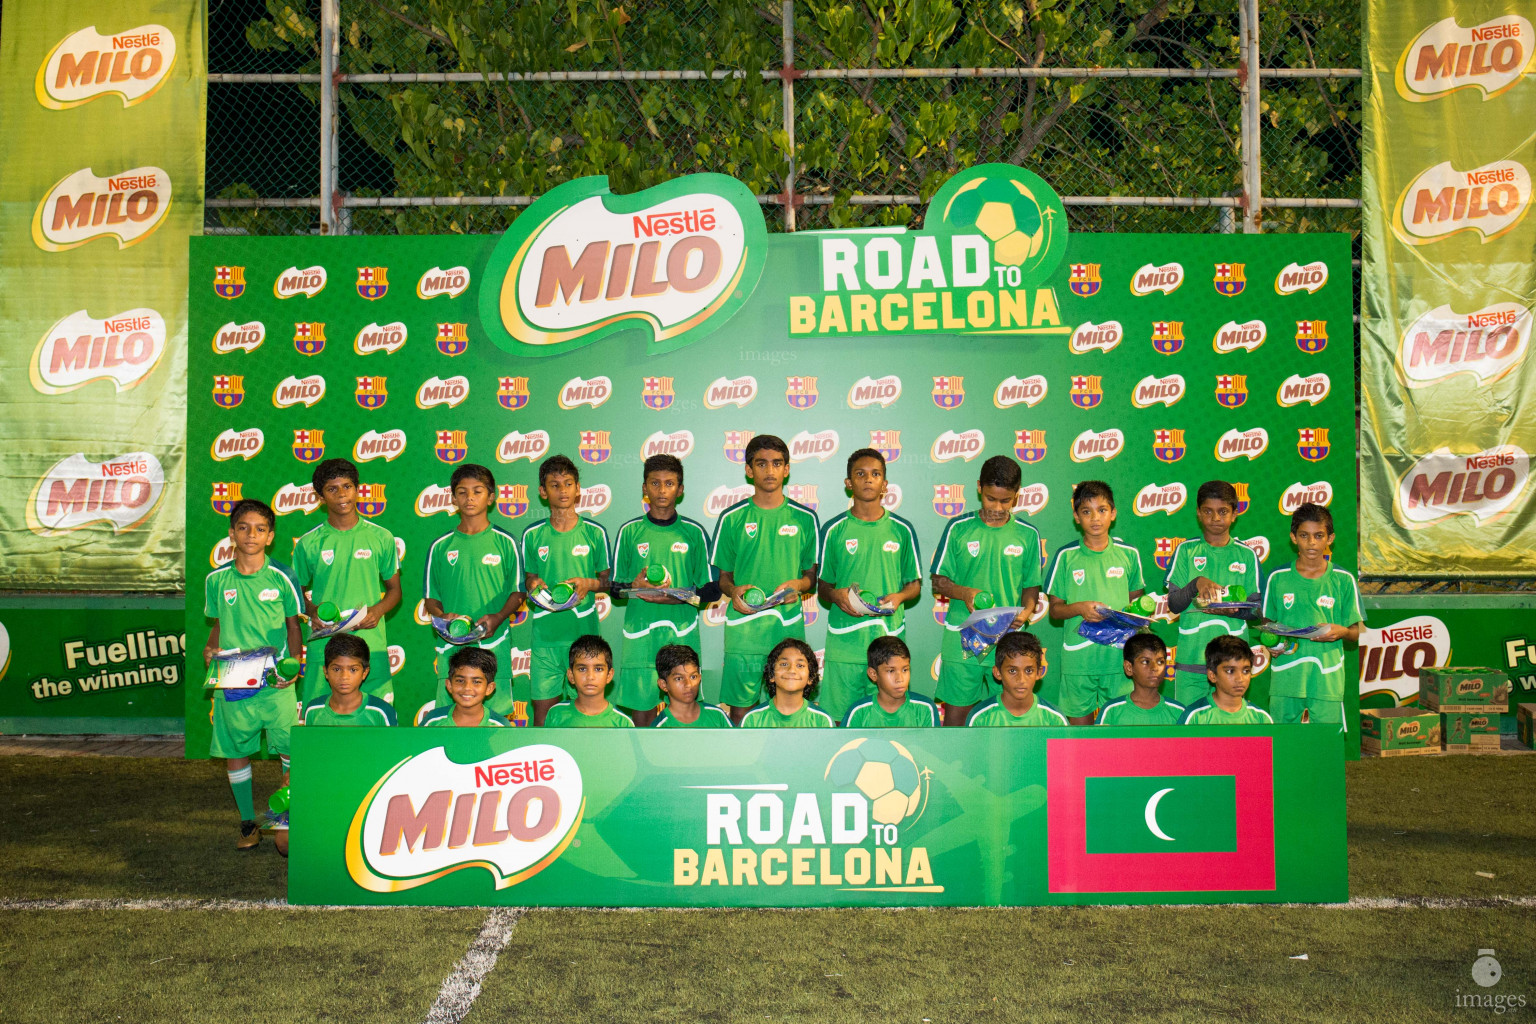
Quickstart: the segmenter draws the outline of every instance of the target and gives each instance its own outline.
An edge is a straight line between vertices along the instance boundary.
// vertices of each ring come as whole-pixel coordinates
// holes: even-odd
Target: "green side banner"
[[[1359,698],[1362,706],[1390,706],[1417,703],[1419,670],[1425,667],[1452,665],[1493,667],[1508,672],[1512,682],[1508,712],[1514,713],[1518,704],[1536,702],[1536,595],[1412,596],[1372,595],[1362,599],[1370,626],[1361,633],[1358,658]]]
[[[1536,300],[1536,219],[1529,217],[1536,152],[1536,12],[1517,0],[1366,0],[1367,96],[1364,131],[1360,564],[1367,573],[1393,575],[1528,575],[1536,571],[1536,510],[1531,501],[1531,452],[1536,449],[1536,383],[1528,359]]]
[[[1288,726],[1221,730],[1184,728],[698,731],[685,737],[666,731],[300,728],[293,735],[289,900],[297,904],[632,906],[936,906],[1345,901],[1348,897],[1342,737],[1334,731]]]
[[[199,0],[125,0],[112,5],[14,3],[5,5],[0,35],[0,226],[0,373],[7,385],[0,426],[7,443],[0,450],[0,589],[181,590],[186,326],[186,243],[202,222],[206,69],[204,3]]]

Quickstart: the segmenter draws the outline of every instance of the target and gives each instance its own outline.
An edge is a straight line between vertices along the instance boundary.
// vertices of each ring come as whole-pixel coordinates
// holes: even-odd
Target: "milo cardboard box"
[[[1445,751],[1449,753],[1480,753],[1500,750],[1501,714],[1495,710],[1486,710],[1481,712],[1448,712],[1441,715],[1442,737]]]
[[[1439,715],[1412,707],[1361,709],[1361,749],[1364,754],[1383,757],[1419,754],[1436,754],[1440,752],[1442,727]]]
[[[1520,742],[1528,748],[1536,749],[1536,703],[1522,703],[1517,705],[1516,721],[1517,725],[1517,732]]]
[[[1421,668],[1419,675],[1419,705],[1424,709],[1441,712],[1482,712],[1503,710],[1507,705],[1512,685],[1506,672],[1501,669],[1482,667],[1452,667],[1436,666]]]

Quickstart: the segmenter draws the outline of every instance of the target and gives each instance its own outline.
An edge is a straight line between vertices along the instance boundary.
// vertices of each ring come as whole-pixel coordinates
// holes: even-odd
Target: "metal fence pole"
[[[782,29],[783,68],[781,73],[783,117],[789,151],[788,163],[784,184],[784,222],[786,232],[796,231],[795,186],[795,112],[794,79],[798,76],[794,68],[794,0],[783,0],[781,17]]]
[[[1258,0],[1238,0],[1239,12],[1240,59],[1239,77],[1241,120],[1241,155],[1243,167],[1243,229],[1245,233],[1258,233],[1261,229],[1262,207],[1260,126],[1259,20]]]
[[[320,77],[321,94],[320,105],[320,234],[338,234],[337,212],[339,204],[336,189],[338,180],[337,165],[339,42],[339,0],[321,0]]]

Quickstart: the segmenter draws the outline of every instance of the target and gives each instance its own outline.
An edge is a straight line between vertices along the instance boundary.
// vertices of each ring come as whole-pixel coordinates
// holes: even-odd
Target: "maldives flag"
[[[1134,738],[1050,739],[1047,743],[1049,892],[1060,893],[1272,891],[1276,888],[1272,738],[1204,736],[1185,738]]]

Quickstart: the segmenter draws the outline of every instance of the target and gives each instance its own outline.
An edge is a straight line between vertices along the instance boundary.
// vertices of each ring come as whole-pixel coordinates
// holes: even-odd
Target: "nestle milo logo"
[[[1481,692],[1484,688],[1484,681],[1480,678],[1476,678],[1459,681],[1456,686],[1456,692],[1458,696],[1463,695],[1477,693]]]
[[[685,176],[629,196],[613,195],[604,176],[583,177],[550,190],[524,212],[496,245],[481,284],[479,304],[482,319],[496,345],[523,355],[560,354],[618,331],[634,329],[647,337],[649,352],[667,351],[697,339],[719,327],[742,305],[755,286],[765,261],[766,231],[756,198],[744,184],[719,173]]]

